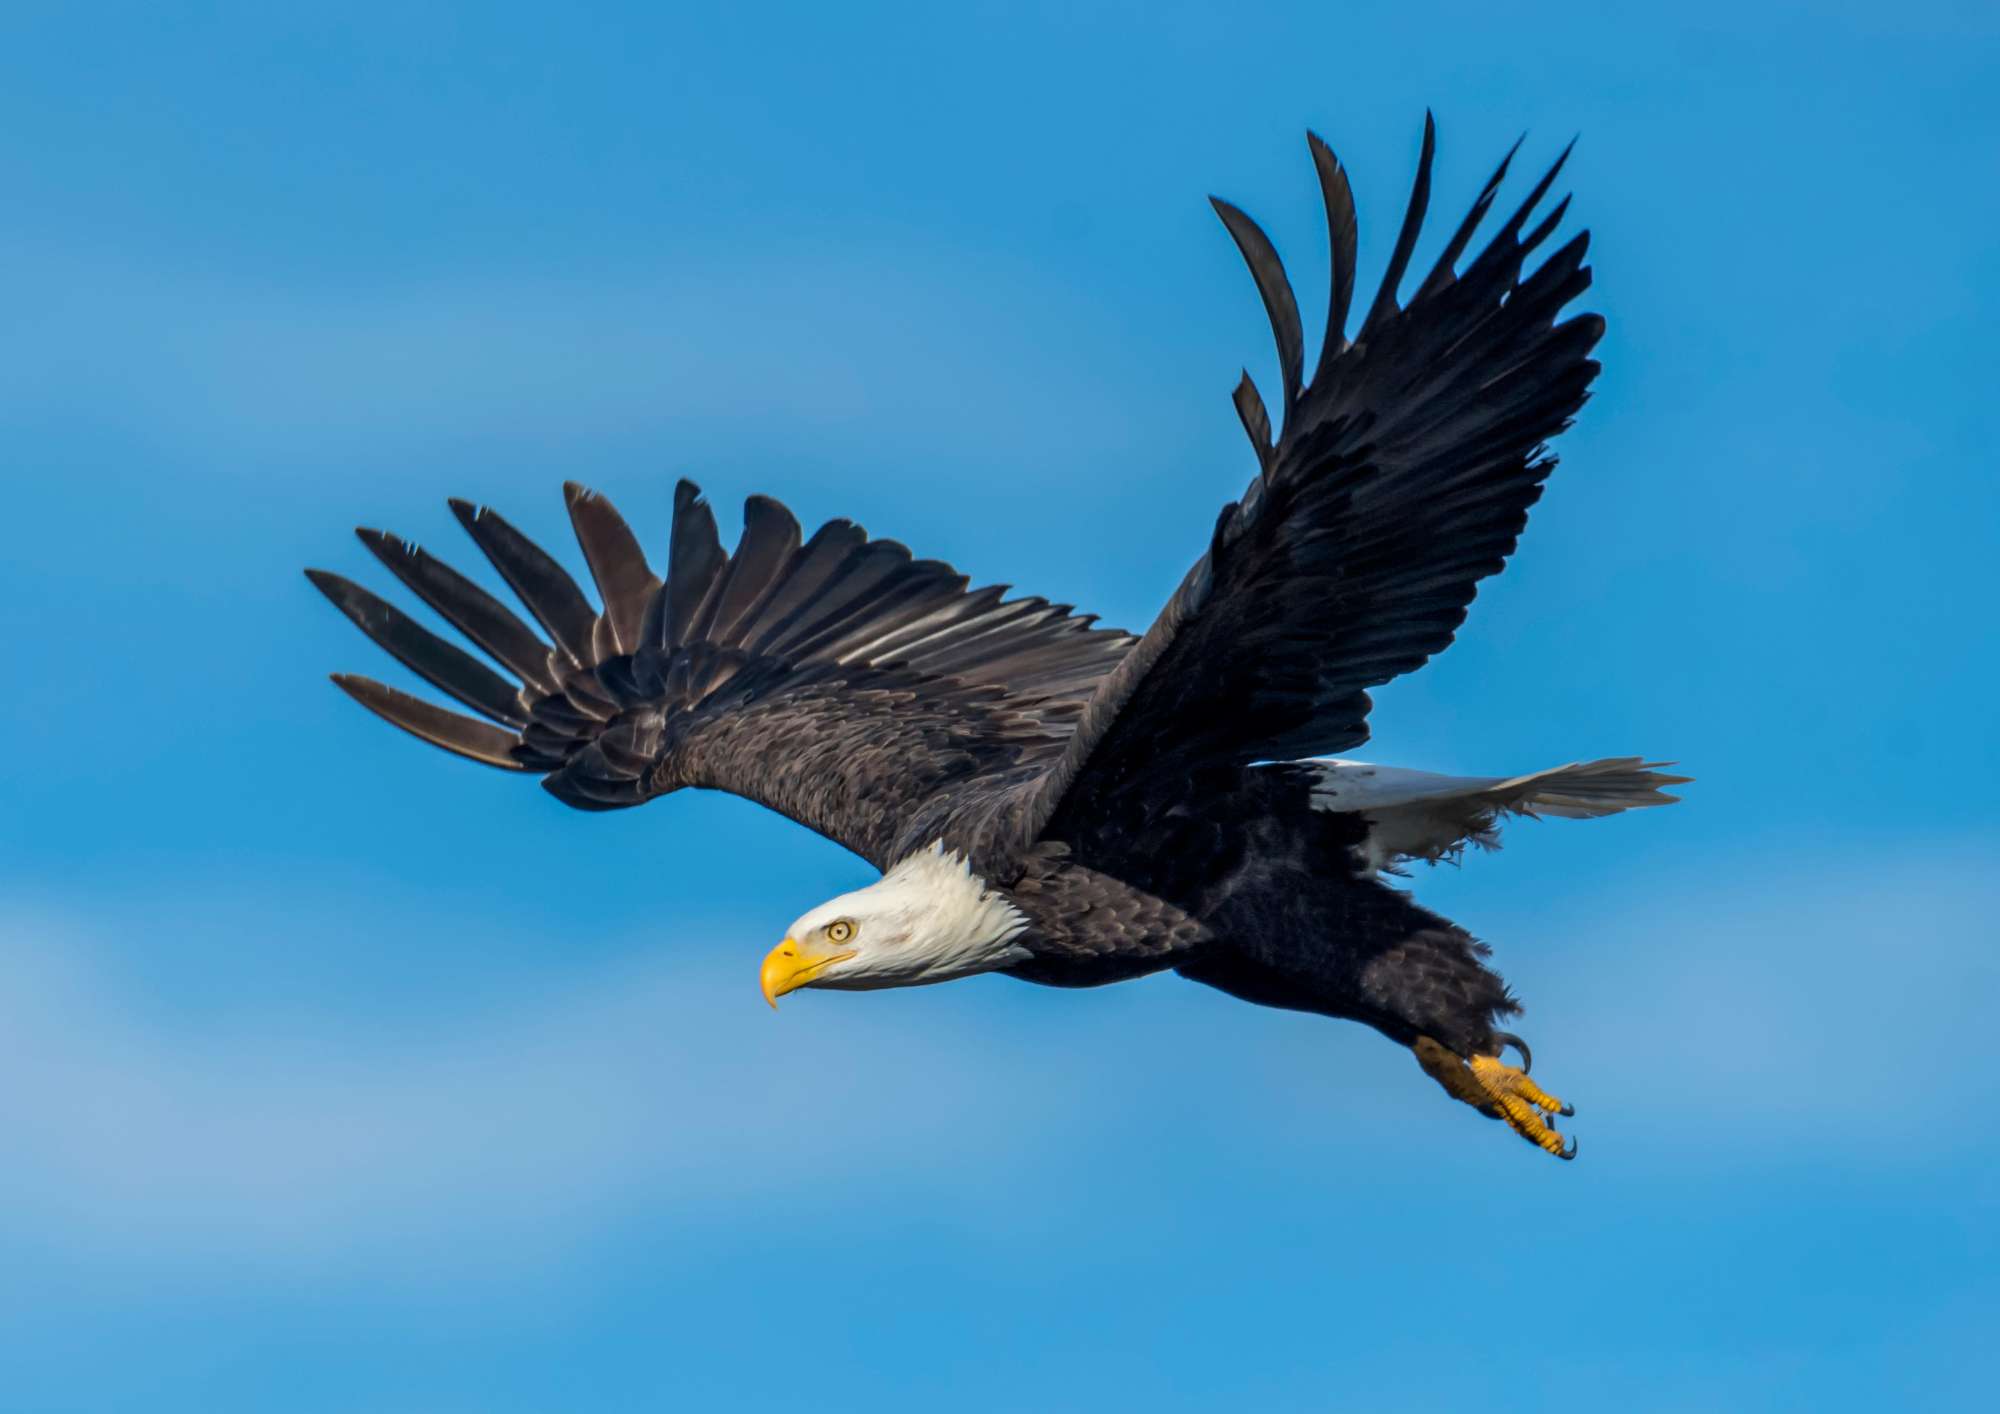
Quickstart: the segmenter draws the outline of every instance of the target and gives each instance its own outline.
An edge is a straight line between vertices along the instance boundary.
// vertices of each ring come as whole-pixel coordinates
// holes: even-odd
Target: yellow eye
[[[835,944],[844,944],[852,938],[856,931],[856,925],[850,921],[842,919],[831,923],[826,930],[826,935],[829,941]]]

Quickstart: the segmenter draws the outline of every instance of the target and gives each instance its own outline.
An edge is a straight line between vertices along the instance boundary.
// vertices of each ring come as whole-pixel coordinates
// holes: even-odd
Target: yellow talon
[[[1497,1087],[1553,1114],[1571,1114],[1573,1108],[1540,1088],[1525,1072],[1506,1065],[1495,1056],[1476,1056],[1469,1063],[1482,1084],[1491,1090]]]
[[[1573,1113],[1572,1107],[1543,1090],[1522,1071],[1506,1064],[1494,1056],[1473,1056],[1468,1063],[1473,1076],[1506,1121],[1517,1133],[1556,1157],[1567,1159],[1575,1156],[1575,1146],[1573,1138],[1566,1147],[1564,1137],[1536,1109],[1547,1111],[1550,1116]]]
[[[1573,1114],[1573,1108],[1534,1083],[1523,1070],[1504,1064],[1497,1056],[1475,1056],[1467,1060],[1428,1036],[1418,1036],[1412,1047],[1421,1065],[1450,1095],[1494,1118],[1502,1119],[1517,1133],[1557,1158],[1572,1159],[1577,1151],[1573,1137],[1568,1140],[1554,1127],[1553,1116]]]

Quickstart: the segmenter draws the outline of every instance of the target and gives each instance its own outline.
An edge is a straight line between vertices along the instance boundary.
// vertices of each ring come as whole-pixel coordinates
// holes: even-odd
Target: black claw
[[[1562,1116],[1567,1117],[1572,1116],[1576,1113],[1575,1106],[1569,1103],[1563,1104],[1558,1112]]]
[[[1571,1135],[1565,1149],[1557,1154],[1557,1157],[1565,1161],[1571,1161],[1575,1159],[1578,1149],[1578,1140]]]
[[[1503,1046],[1512,1046],[1519,1054],[1521,1058],[1520,1072],[1528,1075],[1532,1069],[1532,1054],[1526,1042],[1516,1034],[1501,1032],[1493,1032],[1494,1039]]]

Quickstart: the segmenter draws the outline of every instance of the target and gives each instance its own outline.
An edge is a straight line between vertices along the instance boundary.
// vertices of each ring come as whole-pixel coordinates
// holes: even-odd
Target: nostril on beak
[[[760,973],[761,988],[766,1001],[775,1009],[777,997],[802,984],[801,974],[811,970],[801,964],[799,947],[794,938],[787,937],[767,955]]]

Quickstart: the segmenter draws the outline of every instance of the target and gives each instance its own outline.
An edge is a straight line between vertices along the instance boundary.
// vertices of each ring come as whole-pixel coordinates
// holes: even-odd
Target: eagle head
[[[971,870],[964,857],[935,841],[898,862],[875,884],[827,901],[798,918],[761,965],[761,987],[773,1008],[777,997],[807,985],[848,991],[937,983],[1002,967],[1031,955],[1017,940],[1029,925],[1024,914]]]

